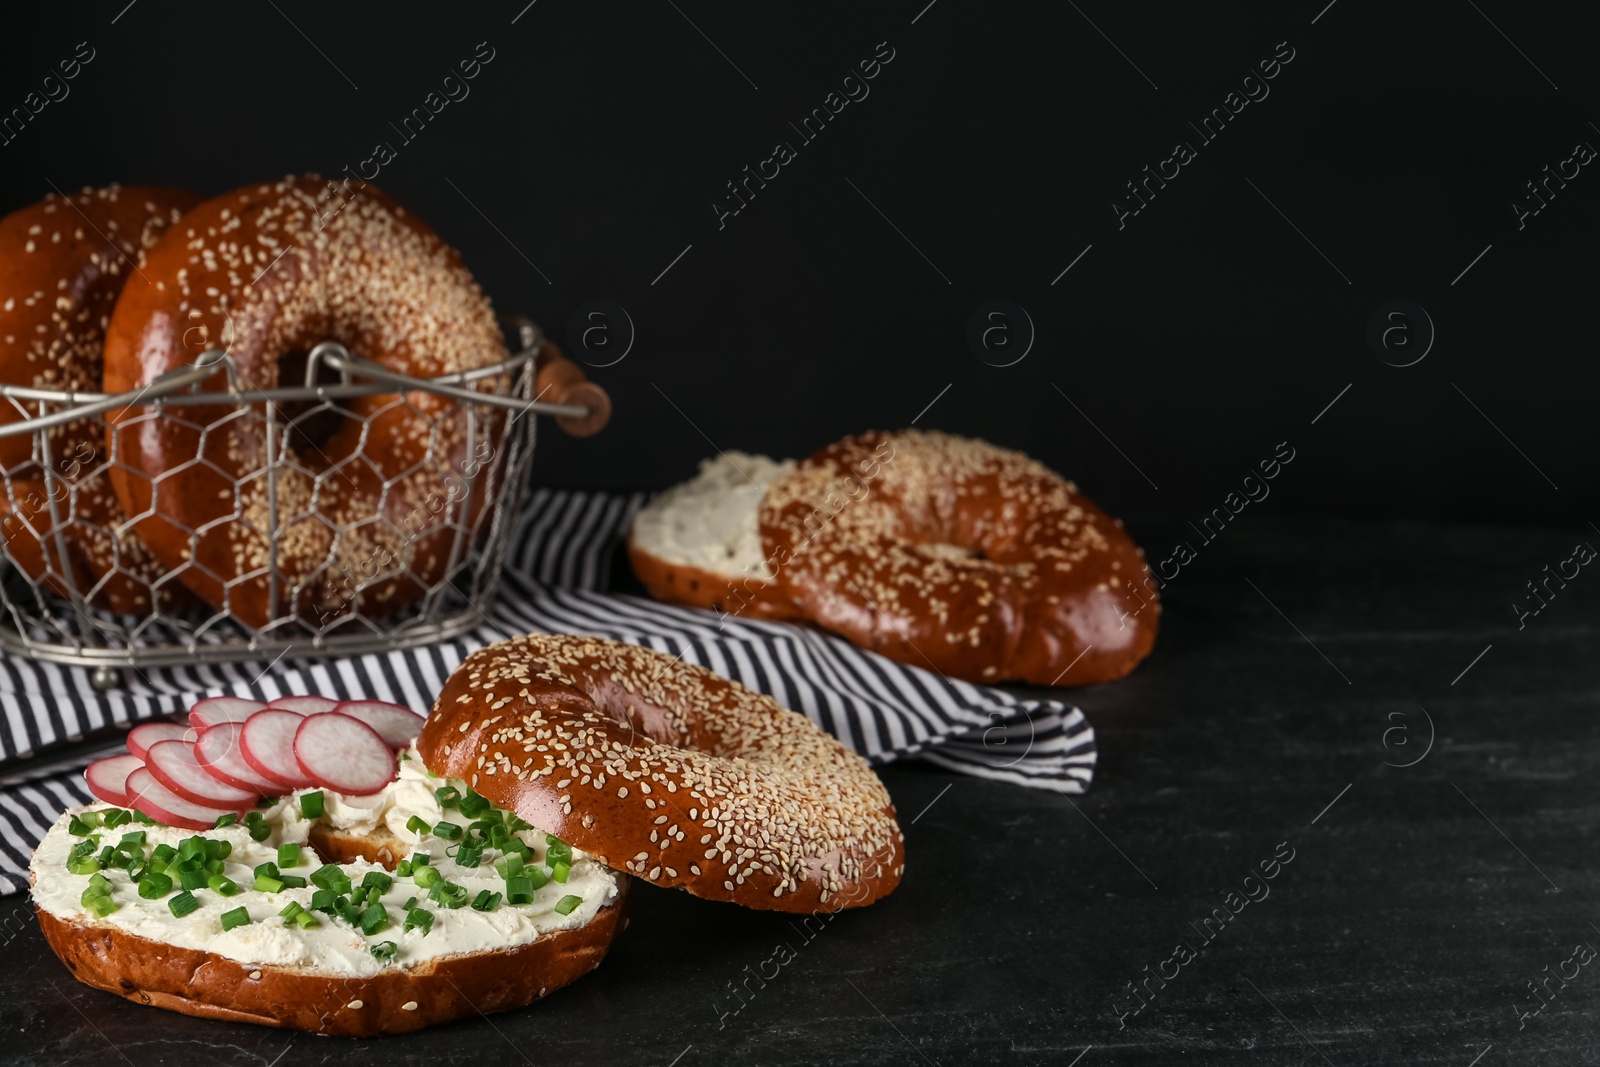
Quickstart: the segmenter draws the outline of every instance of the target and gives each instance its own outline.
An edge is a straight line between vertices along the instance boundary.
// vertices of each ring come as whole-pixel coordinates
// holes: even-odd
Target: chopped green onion
[[[492,892],[488,890],[481,890],[472,902],[471,907],[475,910],[482,912],[491,911],[498,907],[502,899],[502,894],[498,892]]]
[[[547,848],[545,856],[545,864],[552,866],[559,862],[565,862],[570,865],[572,861],[572,850],[569,844],[553,835],[547,835]]]
[[[181,840],[178,852],[179,856],[185,859],[197,856],[203,856],[206,852],[205,838],[198,836],[191,836]]]
[[[108,830],[132,821],[132,812],[118,808],[105,810],[103,824]]]
[[[147,831],[140,830],[123,833],[119,841],[118,848],[130,848],[137,845],[141,850],[146,843]]]
[[[217,873],[209,875],[206,882],[208,888],[224,897],[236,895],[240,892],[239,885],[221,874]]]
[[[425,866],[420,869],[414,869],[413,877],[415,884],[421,888],[427,889],[439,883],[443,877],[435,867]]]
[[[206,839],[205,845],[206,855],[209,860],[222,860],[231,855],[232,849],[231,842],[221,839]]]
[[[84,824],[91,829],[103,826],[103,810],[94,810],[92,811],[86,811],[77,816]]]
[[[292,901],[277,913],[281,917],[291,921],[295,916],[305,910],[303,906],[297,902]]]
[[[431,857],[429,853],[423,852],[414,852],[410,858],[414,867],[428,865],[431,863]]]
[[[88,887],[94,890],[96,894],[103,894],[108,895],[112,889],[112,883],[102,874],[95,874],[90,877]]]
[[[200,906],[198,901],[191,892],[186,890],[169,899],[169,909],[174,917],[181,918],[193,912]]]
[[[476,818],[486,811],[490,809],[491,805],[487,799],[469,788],[459,801],[458,808],[462,814],[470,819]]]
[[[304,888],[307,884],[307,879],[302,876],[284,874],[280,874],[277,879],[286,888]]]
[[[522,855],[511,853],[501,857],[494,862],[494,869],[504,878],[509,878],[521,873],[525,865]]]
[[[278,879],[263,875],[257,875],[254,880],[253,887],[256,891],[267,892],[278,892],[284,888],[284,883]]]
[[[406,827],[409,831],[421,836],[425,835],[431,831],[431,825],[419,816],[413,815],[407,821]]]
[[[217,818],[214,824],[214,828],[219,829],[229,826],[234,825],[238,822],[238,813],[228,813],[222,815]]]
[[[272,831],[271,827],[263,821],[257,821],[248,825],[247,829],[252,840],[258,842],[262,841],[269,837]]]
[[[321,790],[302,794],[299,799],[299,806],[302,816],[308,819],[320,818],[324,813],[324,794]]]
[[[224,868],[224,862],[220,859],[206,859],[201,866],[207,874],[221,874]]]
[[[364,934],[370,936],[388,927],[391,923],[390,917],[383,905],[379,903],[374,903],[359,914],[358,925]]]
[[[301,861],[301,847],[299,843],[282,843],[277,849],[277,862],[280,867],[289,868],[298,866]]]
[[[532,829],[532,825],[514,814],[508,813],[506,821],[509,829],[513,832]]]
[[[397,877],[410,877],[412,874],[412,862],[408,859],[397,862],[395,873]]]
[[[370,871],[364,877],[361,884],[363,888],[377,887],[382,892],[388,891],[393,883],[393,879],[385,873],[380,871]]]
[[[574,895],[565,895],[554,906],[554,910],[559,914],[564,915],[568,915],[578,907],[582,902],[582,898]]]
[[[456,841],[463,837],[464,831],[460,825],[446,821],[442,821],[432,826],[432,833],[439,838],[452,841]]]
[[[429,899],[437,903],[441,903],[452,909],[460,908],[469,902],[469,891],[461,885],[445,881],[431,888],[429,892]]]
[[[102,868],[96,857],[86,856],[69,862],[67,868],[72,875],[84,875],[96,873]]]
[[[411,896],[402,907],[403,911],[409,912],[416,906],[418,898],[415,896]]]
[[[506,879],[505,899],[510,904],[515,905],[532,903],[533,899],[534,887],[530,878],[525,875],[517,875]]]
[[[523,870],[522,874],[530,880],[533,889],[540,889],[550,882],[551,878],[541,867],[528,867]]]
[[[194,869],[186,870],[180,867],[178,871],[179,882],[182,889],[189,890],[206,888],[210,874],[202,869]]]
[[[227,931],[239,926],[245,925],[250,922],[250,917],[247,909],[242,906],[223,913],[220,917],[222,929]]]
[[[158,899],[167,895],[173,888],[173,881],[168,875],[148,872],[138,881],[140,898],[149,899]]]
[[[369,950],[373,957],[381,961],[391,959],[398,953],[398,945],[393,941],[385,941],[371,946]]]
[[[564,861],[559,861],[552,866],[551,878],[558,883],[565,884],[570,873],[571,865]]]
[[[310,912],[302,911],[295,916],[293,922],[302,929],[309,929],[320,925],[319,921]]]
[[[461,792],[453,786],[448,785],[435,790],[435,796],[441,808],[448,808],[456,805],[461,799]]]
[[[133,813],[133,819],[141,825],[148,826],[158,825],[156,821],[144,813],[136,810]]]
[[[77,815],[72,815],[69,821],[69,833],[74,836],[83,837],[87,836],[91,833],[93,828]]]
[[[464,844],[459,847],[455,860],[458,865],[467,868],[475,868],[480,865],[482,854],[482,847]]]
[[[159,860],[168,863],[178,855],[178,851],[169,844],[163,843],[158,843],[152,850],[152,859]]]
[[[280,873],[278,866],[274,862],[268,861],[258,865],[253,869],[253,873],[258,876],[263,875],[273,878],[279,877]]]
[[[421,929],[425,936],[430,930],[433,923],[433,913],[419,907],[408,910],[403,926],[403,930]]]
[[[313,910],[331,912],[335,897],[334,893],[327,889],[318,889],[312,894],[311,906]]]
[[[77,843],[73,847],[69,855],[69,859],[78,859],[93,854],[99,842],[91,838]]]
[[[310,882],[320,888],[327,889],[337,893],[347,893],[350,889],[349,878],[339,866],[329,863],[316,870],[310,877]]]
[[[130,868],[128,872],[131,882],[138,883],[143,878],[148,868],[149,864],[144,864],[134,868]]]
[[[97,917],[103,917],[117,909],[118,905],[107,895],[98,895],[83,901],[83,906]]]
[[[355,925],[359,918],[359,909],[346,897],[342,895],[335,897],[334,906],[335,913],[346,922]]]

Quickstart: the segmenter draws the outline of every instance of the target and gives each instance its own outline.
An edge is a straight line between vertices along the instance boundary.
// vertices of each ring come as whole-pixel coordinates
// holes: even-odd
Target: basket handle
[[[556,423],[568,434],[575,437],[587,437],[599,432],[608,422],[611,415],[611,400],[603,388],[587,379],[581,367],[563,355],[553,341],[545,339],[536,359],[535,391],[542,400],[556,404],[586,407],[589,414],[582,416],[556,416]]]

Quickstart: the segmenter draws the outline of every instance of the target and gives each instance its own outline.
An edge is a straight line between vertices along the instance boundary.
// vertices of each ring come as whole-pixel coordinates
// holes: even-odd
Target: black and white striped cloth
[[[290,693],[377,698],[425,710],[452,669],[472,650],[504,637],[534,631],[590,633],[649,647],[713,669],[804,714],[877,765],[914,756],[963,773],[1066,793],[1083,793],[1092,779],[1097,752],[1092,729],[1079,709],[1061,702],[1030,700],[897,664],[817,630],[723,616],[605,592],[615,555],[646,496],[536,490],[513,537],[499,595],[479,628],[453,640],[409,650],[347,658],[334,662],[282,660],[263,673],[260,664],[186,666],[129,673],[130,688],[103,694],[91,688],[87,671],[0,655],[0,777],[0,840],[0,893],[24,888],[30,852],[64,806],[87,802],[79,760],[45,768],[51,749],[98,730],[181,712],[203,695],[232,694],[264,700]]]

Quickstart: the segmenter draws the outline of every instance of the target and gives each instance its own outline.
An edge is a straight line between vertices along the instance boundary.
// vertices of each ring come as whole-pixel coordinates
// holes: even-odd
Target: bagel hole
[[[297,452],[322,452],[347,416],[336,407],[324,407],[321,400],[286,401],[278,405],[278,420],[285,427],[287,446]],[[305,386],[307,369],[310,359],[310,349],[285,352],[278,360],[278,383],[280,388],[300,388]],[[342,381],[339,373],[328,365],[319,363],[314,385],[319,386],[335,385]]]

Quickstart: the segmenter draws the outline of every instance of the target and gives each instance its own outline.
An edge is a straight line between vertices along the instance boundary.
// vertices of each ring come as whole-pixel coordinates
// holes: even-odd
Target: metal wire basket
[[[0,583],[0,649],[30,658],[91,668],[93,685],[106,690],[121,685],[121,669],[194,663],[274,660],[285,655],[331,657],[388,651],[453,637],[485,621],[495,594],[510,532],[527,492],[538,414],[552,415],[570,433],[587,436],[609,418],[609,400],[526,319],[505,322],[517,354],[495,365],[433,378],[412,378],[363,359],[329,341],[307,355],[305,385],[265,390],[241,386],[231,356],[214,349],[136,392],[114,395],[0,385],[0,413],[14,411],[16,420],[0,426],[0,440],[29,435],[33,453],[25,465],[0,468],[0,489],[11,506],[7,521],[21,524],[42,550],[24,566],[8,530],[4,550],[6,573]],[[277,567],[278,500],[275,488],[282,469],[296,462],[289,441],[319,417],[352,417],[345,405],[352,397],[382,397],[383,412],[399,405],[428,420],[411,398],[416,393],[446,398],[454,417],[464,416],[470,450],[486,444],[489,457],[440,517],[452,533],[448,557],[413,605],[393,615],[364,609],[358,596],[336,616],[311,621],[295,610],[300,597]],[[272,611],[267,626],[249,626],[225,608],[203,606],[184,592],[180,609],[158,592],[142,615],[114,614],[97,599],[108,581],[122,577],[125,557],[113,551],[112,574],[81,574],[64,532],[108,538],[114,547],[134,535],[135,519],[119,517],[97,528],[85,490],[93,475],[63,474],[62,430],[72,427],[80,440],[107,441],[108,414],[139,411],[137,418],[184,420],[223,409],[227,414],[193,426],[202,433],[236,417],[258,418],[265,430],[268,509],[265,534],[273,541],[267,580]],[[45,491],[32,516],[16,504],[27,486],[42,479]],[[120,463],[115,433],[103,453],[91,461],[101,474]],[[438,432],[428,434],[426,461],[433,461]],[[179,592],[178,573],[156,580]]]

